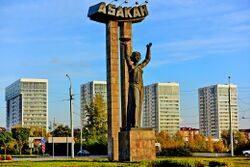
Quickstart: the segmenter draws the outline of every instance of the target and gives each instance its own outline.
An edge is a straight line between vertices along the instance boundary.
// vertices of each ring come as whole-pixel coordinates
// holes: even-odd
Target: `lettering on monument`
[[[115,16],[116,12],[116,8],[115,5],[111,4],[110,3],[107,7],[107,9],[108,13],[106,14],[113,16]]]
[[[117,8],[116,17],[124,17],[124,15],[123,8],[121,7],[119,7]]]
[[[128,21],[133,22],[133,23],[142,21],[148,14],[147,6],[145,5],[136,6],[132,7],[124,7],[120,6],[116,7],[115,5],[111,4],[106,5],[106,3],[104,2],[102,2],[89,8],[88,17],[93,20],[96,21],[104,23],[109,21],[110,20],[121,22]]]
[[[131,14],[131,8],[129,8],[125,7],[124,10],[125,19],[126,18],[133,18],[133,16]]]

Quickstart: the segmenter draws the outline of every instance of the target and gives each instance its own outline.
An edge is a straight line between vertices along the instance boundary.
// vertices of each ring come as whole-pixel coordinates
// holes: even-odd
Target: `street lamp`
[[[69,80],[70,84],[69,92],[70,100],[69,98],[70,102],[70,119],[71,135],[71,139],[72,137],[71,142],[71,157],[74,158],[74,135],[73,120],[73,99],[74,101],[73,96],[73,94],[72,83],[70,78],[68,74],[66,74],[66,76]]]

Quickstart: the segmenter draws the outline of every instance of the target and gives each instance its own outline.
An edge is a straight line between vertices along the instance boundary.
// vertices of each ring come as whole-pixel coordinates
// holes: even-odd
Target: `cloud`
[[[158,56],[158,60],[153,61],[153,66],[161,66],[167,64],[175,63],[192,60],[208,56],[223,55],[229,53],[231,53],[244,50],[244,49],[248,49],[250,46],[249,40],[244,38],[224,37],[215,37],[211,38],[197,39],[192,39],[168,42],[157,44],[154,45],[155,54]],[[237,56],[241,56],[239,55],[234,55]]]
[[[201,50],[208,49],[219,49],[226,48],[224,49],[233,48],[238,48],[240,49],[245,47],[249,47],[248,39],[242,38],[227,37],[221,36],[223,37],[208,37],[206,38],[204,37],[200,39],[190,39],[178,41],[163,43],[156,45],[157,50],[158,49],[162,49],[166,48],[176,50],[180,50],[187,51],[195,49],[203,49]]]
[[[61,59],[57,57],[55,57],[49,60],[49,64],[56,65],[64,66],[69,67],[73,67],[75,68],[80,67],[84,67],[84,68],[88,67],[88,64],[84,62],[86,62],[87,61],[79,60],[67,60]]]

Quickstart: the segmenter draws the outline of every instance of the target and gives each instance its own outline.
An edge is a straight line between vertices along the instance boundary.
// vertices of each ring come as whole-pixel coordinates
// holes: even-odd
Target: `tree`
[[[236,146],[246,145],[248,141],[246,136],[244,132],[236,131],[234,136],[234,140],[236,144]]]
[[[159,143],[161,144],[161,148],[164,149],[170,148],[171,144],[171,138],[168,132],[166,131],[161,131],[161,132],[156,134],[156,138]]]
[[[107,121],[107,109],[106,104],[104,100],[101,95],[98,94],[94,97],[93,102],[92,102],[88,105],[85,106],[85,109],[87,117],[87,125],[84,129],[83,127],[83,133],[86,138],[86,142],[90,144],[96,143],[103,144],[107,145],[107,134],[108,130]]]
[[[226,152],[227,150],[227,148],[224,143],[223,140],[221,140],[214,143],[214,151],[217,152]]]
[[[174,137],[175,145],[175,147],[184,147],[185,146],[184,135],[179,131],[177,131]]]
[[[202,151],[206,151],[206,140],[204,136],[205,135],[199,134],[195,134],[193,138],[193,139],[190,140],[188,144],[191,150],[196,152],[196,151],[200,152],[198,151],[204,152]]]
[[[17,154],[19,151],[16,146],[17,146],[17,143],[15,139],[14,139],[10,142],[9,143],[8,150],[14,153],[15,154]]]
[[[31,127],[30,130],[30,136],[35,137],[47,136],[46,135],[46,130],[42,127]]]
[[[11,129],[12,133],[12,137],[16,140],[19,150],[20,156],[22,153],[22,149],[24,145],[28,142],[28,138],[30,137],[30,130],[29,128],[21,127],[16,127]]]
[[[228,147],[230,143],[230,136],[229,131],[223,130],[221,134],[221,138],[225,146]]]
[[[214,152],[214,141],[213,143],[212,138],[210,135],[207,139],[206,146],[206,150],[209,152]]]
[[[65,126],[61,125],[57,127],[53,132],[53,136],[56,137],[66,137],[71,136],[71,131],[69,127],[67,126]]]
[[[4,153],[6,156],[7,151],[7,147],[8,147],[10,143],[13,139],[10,132],[0,132],[0,145],[3,145],[4,149]]]

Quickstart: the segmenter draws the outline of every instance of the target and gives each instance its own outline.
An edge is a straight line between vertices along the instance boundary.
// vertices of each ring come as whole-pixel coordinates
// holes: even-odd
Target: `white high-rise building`
[[[20,125],[26,127],[39,127],[44,128],[47,132],[48,128],[48,79],[29,79],[21,78],[6,88],[5,101],[6,99],[7,111],[6,116],[7,130],[10,131],[12,127],[16,125]]]
[[[87,117],[85,109],[85,106],[90,104],[93,100],[96,95],[101,95],[107,105],[107,82],[105,81],[92,81],[81,85],[80,91],[81,93],[81,102],[80,100],[81,106],[81,119],[82,127],[86,126],[87,124]]]
[[[142,118],[142,127],[150,127],[154,128],[157,132],[163,131],[167,131],[171,134],[175,134],[180,128],[180,105],[179,88],[179,84],[177,83],[156,83],[151,85],[145,86],[144,91],[144,100]]]
[[[227,130],[229,130],[230,126],[229,121],[230,123],[229,108],[229,85],[212,85],[214,86],[210,86],[198,89],[199,95],[199,124],[200,132],[206,136],[211,136],[219,139],[221,136],[222,131]],[[237,86],[235,85],[230,84],[230,95],[232,119],[232,129],[237,131],[239,127],[238,116],[237,93]]]

